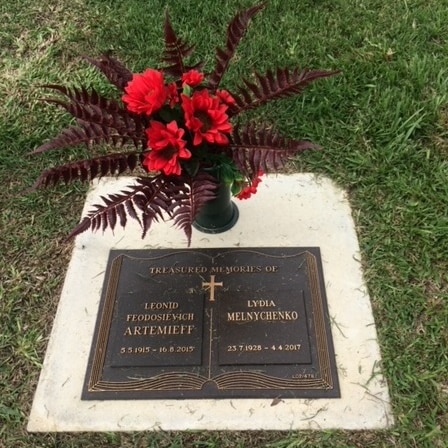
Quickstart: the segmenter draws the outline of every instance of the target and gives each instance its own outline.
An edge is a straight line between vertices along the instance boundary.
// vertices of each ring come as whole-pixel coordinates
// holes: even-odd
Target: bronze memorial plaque
[[[287,248],[112,250],[109,258],[82,398],[88,399],[213,398],[335,398],[340,396],[319,248]]]

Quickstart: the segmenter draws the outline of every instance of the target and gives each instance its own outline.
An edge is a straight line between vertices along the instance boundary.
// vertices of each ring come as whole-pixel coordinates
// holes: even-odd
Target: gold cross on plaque
[[[210,282],[204,282],[202,283],[202,287],[204,287],[210,290],[210,302],[213,301],[215,301],[214,297],[215,289],[216,286],[222,287],[223,286],[223,282],[215,282],[215,275],[211,275],[210,278]]]

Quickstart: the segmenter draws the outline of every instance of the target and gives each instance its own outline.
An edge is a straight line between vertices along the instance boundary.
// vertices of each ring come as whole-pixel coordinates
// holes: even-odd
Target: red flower
[[[215,143],[219,145],[225,145],[229,142],[228,138],[225,134],[231,132],[232,126],[228,120],[226,112],[228,106],[222,103],[218,97],[211,96],[206,89],[194,92],[191,98],[182,94],[182,107],[184,111],[186,127],[194,133],[193,145],[199,145],[204,140],[210,143]]]
[[[192,69],[182,75],[182,80],[183,84],[187,84],[191,87],[193,87],[199,84],[203,81],[204,77],[204,74],[199,72],[196,70]]]
[[[263,171],[260,170],[255,177],[248,186],[244,187],[239,194],[235,196],[239,199],[247,199],[251,197],[251,195],[257,193],[257,188],[259,184],[261,181],[260,176],[264,175]]]
[[[150,127],[146,129],[146,134],[148,138],[148,145],[152,150],[145,154],[145,158],[142,163],[149,170],[162,171],[167,175],[173,174],[180,175],[182,170],[178,159],[189,159],[191,155],[190,151],[185,148],[186,143],[182,138],[185,131],[177,126],[176,122],[172,121],[165,126],[163,123],[156,121],[150,121]]]
[[[175,82],[174,82],[167,85],[167,97],[169,105],[172,109],[175,105],[175,104],[179,102],[179,97],[176,84]]]
[[[236,102],[235,100],[230,94],[227,90],[218,90],[216,93],[219,99],[224,103],[228,105],[232,105],[237,103]]]
[[[167,98],[168,92],[164,84],[163,74],[156,70],[148,69],[142,74],[134,74],[132,79],[127,85],[125,89],[126,94],[122,96],[122,100],[126,103],[129,111],[137,113],[143,113],[149,115],[161,108]]]

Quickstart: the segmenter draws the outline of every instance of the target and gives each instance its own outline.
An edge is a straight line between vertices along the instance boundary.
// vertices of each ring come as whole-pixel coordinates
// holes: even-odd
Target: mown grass
[[[63,151],[36,159],[26,155],[45,139],[56,134],[68,118],[59,111],[40,103],[40,85],[53,82],[90,83],[106,89],[103,79],[81,60],[80,53],[95,56],[109,48],[135,72],[158,64],[162,43],[162,25],[166,1],[62,0],[22,0],[18,2],[0,1],[0,55],[0,179],[1,183],[0,296],[0,391],[0,447],[257,447],[448,447],[448,28],[448,10],[443,1],[317,0],[272,0],[250,29],[225,80],[229,88],[257,67],[262,71],[270,67],[295,65],[342,70],[341,76],[315,83],[303,96],[271,104],[257,112],[256,116],[274,122],[285,135],[310,138],[326,148],[321,153],[307,154],[295,163],[296,170],[316,172],[330,177],[349,192],[362,250],[365,275],[375,313],[385,373],[390,388],[396,425],[388,431],[244,432],[215,432],[104,434],[27,434],[25,427],[70,253],[70,246],[62,243],[63,238],[79,218],[85,186],[77,185],[23,195],[45,166],[72,158],[78,151]],[[226,24],[236,10],[254,3],[248,0],[218,2],[186,0],[169,4],[173,24],[183,37],[196,44],[196,55],[210,67],[214,56],[213,48],[223,43]]]

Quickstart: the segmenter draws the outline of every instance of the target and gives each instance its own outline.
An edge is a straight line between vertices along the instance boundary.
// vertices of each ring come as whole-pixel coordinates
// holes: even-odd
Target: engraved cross
[[[214,297],[215,291],[215,287],[220,286],[218,287],[222,287],[223,286],[223,282],[215,282],[215,275],[210,275],[210,282],[204,282],[202,283],[202,287],[204,287],[210,290],[210,302],[215,301]]]

